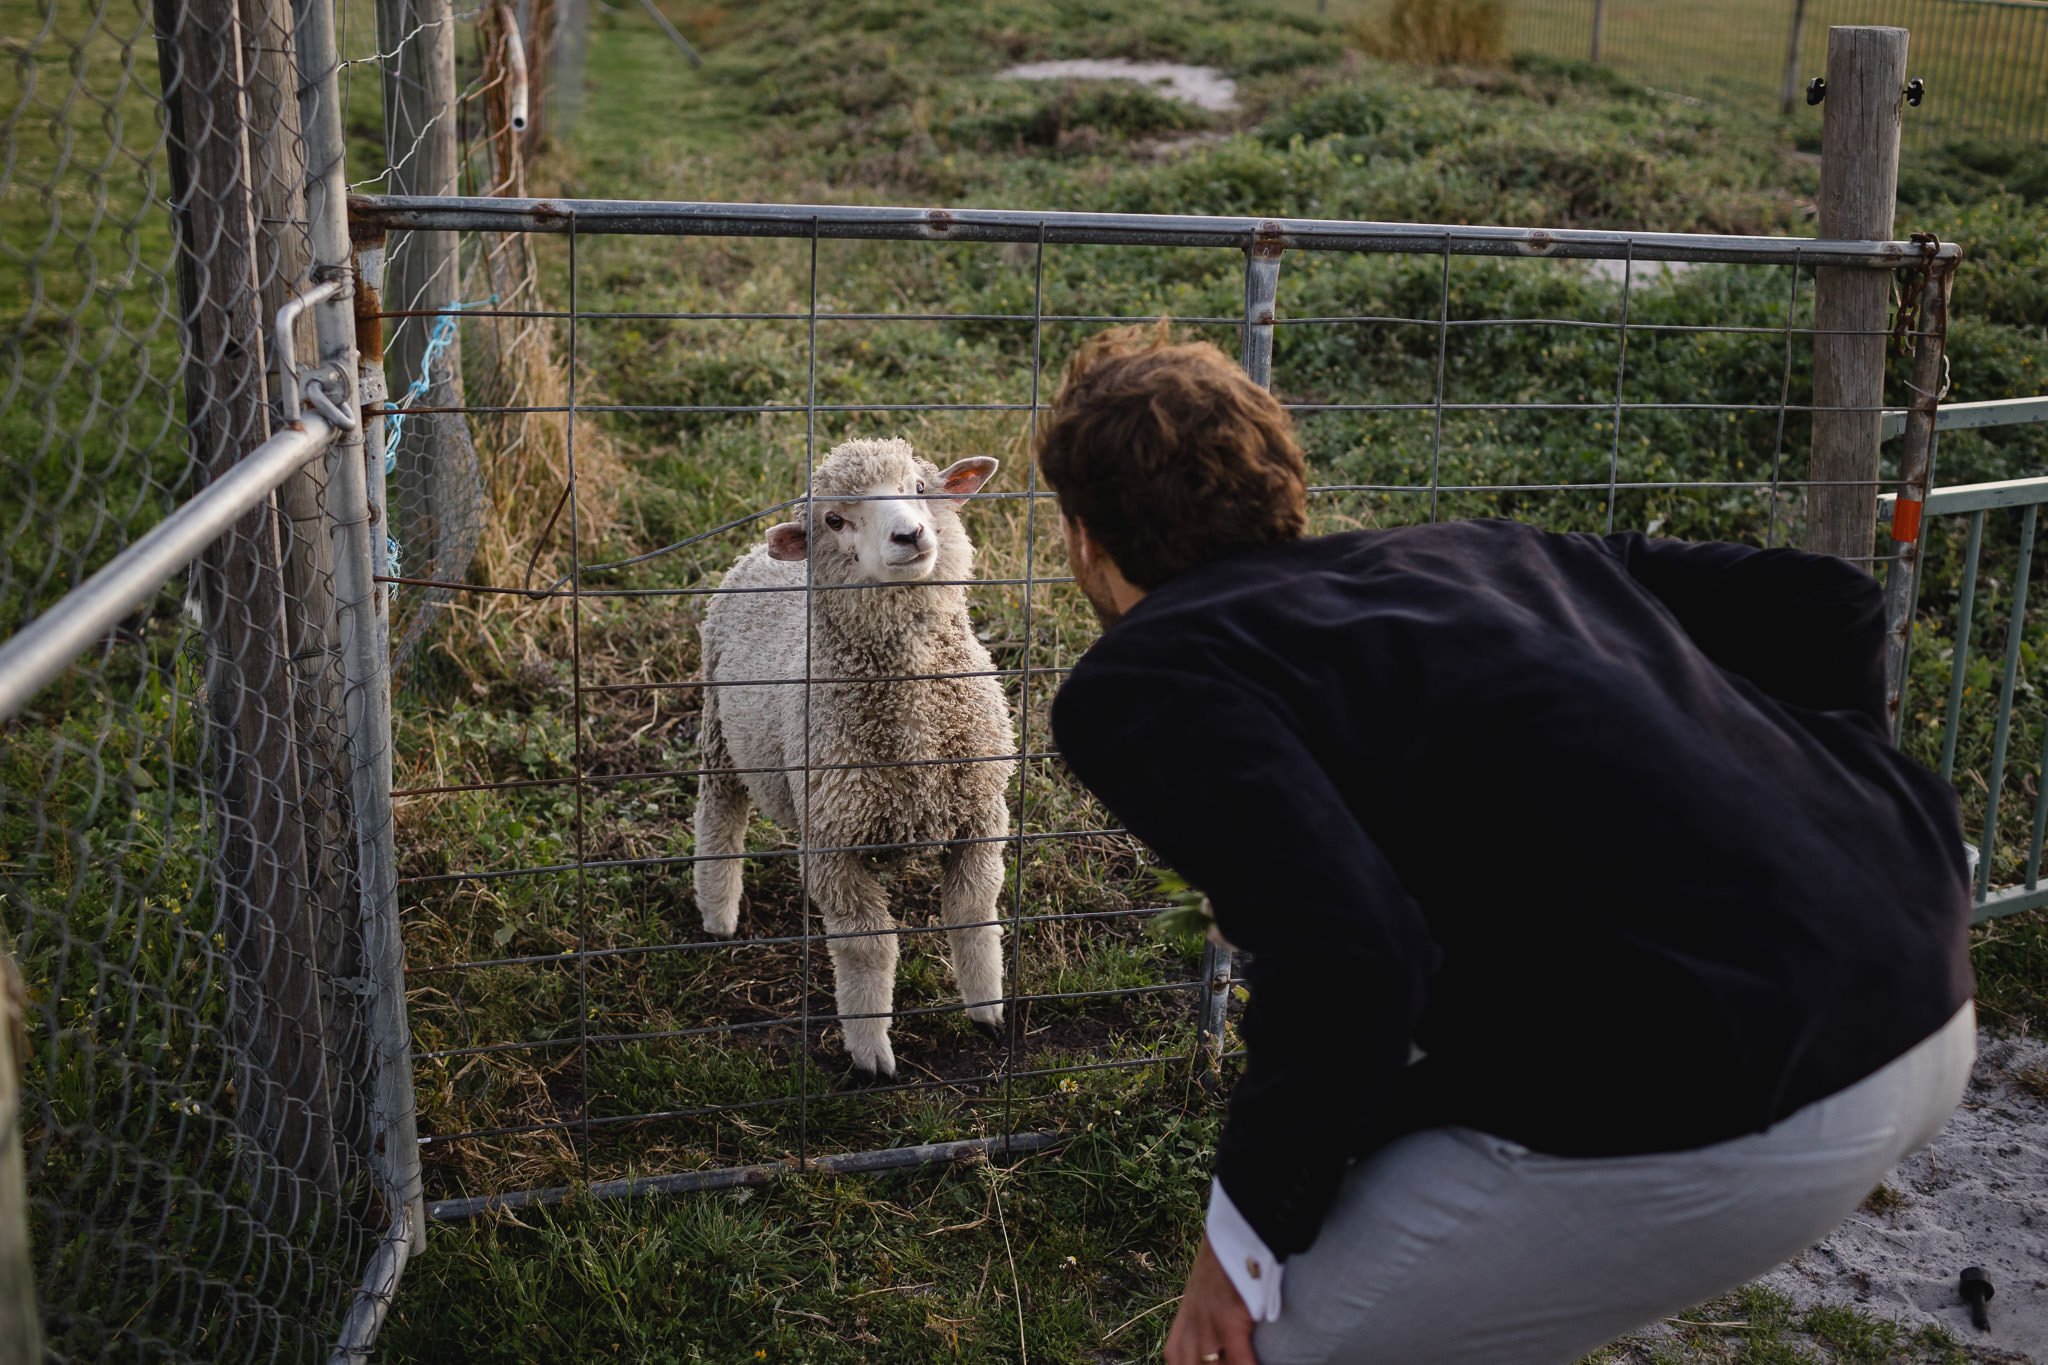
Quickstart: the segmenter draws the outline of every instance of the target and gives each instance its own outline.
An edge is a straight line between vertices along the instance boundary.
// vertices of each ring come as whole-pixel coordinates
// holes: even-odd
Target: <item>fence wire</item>
[[[1505,514],[1563,529],[1628,530],[1798,543],[1816,487],[1892,487],[1898,462],[1854,482],[1812,476],[1812,427],[1848,409],[1814,400],[1816,263],[1891,271],[1918,248],[1726,238],[1073,214],[556,201],[371,199],[355,206],[359,237],[453,230],[481,241],[524,235],[567,307],[480,310],[555,330],[569,367],[559,402],[579,458],[567,514],[515,560],[557,559],[557,574],[479,583],[401,579],[521,613],[527,659],[409,699],[398,720],[400,857],[430,1214],[448,1219],[555,1198],[576,1185],[621,1194],[750,1182],[791,1156],[864,1162],[914,1136],[935,1160],[1039,1138],[1090,1071],[1201,1077],[1232,1055],[1230,957],[1162,940],[1151,928],[1164,900],[1143,850],[1069,777],[1049,741],[1048,703],[1093,634],[1029,458],[1030,431],[1068,354],[1095,329],[1160,316],[1226,346],[1295,413],[1310,457],[1314,530]],[[961,513],[979,549],[976,575],[910,589],[963,591],[991,666],[934,673],[887,667],[717,678],[719,696],[800,688],[815,708],[852,686],[995,680],[1017,727],[1012,747],[908,759],[789,753],[778,763],[736,766],[705,752],[697,623],[720,596],[800,592],[816,613],[826,601],[907,590],[865,583],[721,588],[724,569],[773,522],[803,516],[814,471],[846,437],[903,435],[939,466],[973,454],[1004,459],[1003,475]],[[833,840],[757,821],[736,851],[694,845],[691,815],[713,779],[787,777],[820,792],[848,773],[890,784],[984,763],[1012,770],[1005,832],[912,839],[884,828]],[[677,447],[647,489],[673,533],[583,510],[585,440],[608,438],[627,448]],[[973,1029],[938,936],[989,926],[1003,934],[1006,1023],[992,1038]],[[847,1009],[834,996],[834,961],[849,945],[887,937],[903,946],[893,1009]],[[879,875],[893,920],[858,926],[812,918],[821,874],[853,862]],[[994,908],[967,922],[944,914],[947,859],[976,844],[1001,851],[1003,890]],[[724,862],[743,867],[747,897],[736,939],[701,929],[691,874]],[[849,1065],[845,1026],[887,1017],[898,1072],[875,1079]],[[698,255],[746,294],[684,284]],[[1887,538],[1866,557],[1883,574],[1901,551]],[[1910,337],[1939,356],[1939,321]],[[1908,398],[1903,357],[1888,396]]]
[[[510,541],[560,508],[567,479],[565,423],[548,405],[559,401],[560,369],[552,330],[524,316],[543,307],[535,261],[522,238],[470,243],[460,251],[453,233],[420,233],[394,244],[383,273],[385,379],[391,413],[384,437],[394,516],[387,549],[393,574],[426,581],[463,580],[475,566],[485,576],[505,579],[526,568],[511,561]],[[394,0],[377,8],[373,46],[350,58],[358,99],[379,101],[382,140],[351,163],[375,171],[356,180],[352,188],[403,194],[526,195],[528,158],[576,112],[587,10],[580,0]],[[453,598],[445,589],[426,587],[397,594],[393,603],[396,658],[402,671],[418,657]]]
[[[45,0],[7,6],[8,60],[0,69],[0,252],[11,288],[0,301],[7,384],[0,392],[0,673],[0,948],[19,965],[26,1040],[18,1074],[28,1210],[0,1209],[0,1260],[27,1248],[50,1359],[317,1360],[366,1348],[415,1236],[419,1200],[389,884],[388,725],[382,728],[381,597],[367,549],[370,501],[358,422],[343,173],[343,94],[362,65],[341,61],[332,6],[271,0],[144,5]]]
[[[1802,112],[1804,84],[1825,71],[1828,28],[1839,25],[1891,25],[1911,30],[1910,75],[1925,81],[1926,99],[1905,117],[1903,136],[1908,145],[1929,147],[1973,137],[2036,145],[2048,135],[2048,7],[2029,0],[1702,0],[1687,4],[1609,4],[1604,0],[1520,0],[1508,7],[1507,37],[1514,50],[1605,65],[1635,81],[1695,97],[1745,100],[1759,107]],[[1374,23],[1380,6],[1361,4],[1362,22]]]

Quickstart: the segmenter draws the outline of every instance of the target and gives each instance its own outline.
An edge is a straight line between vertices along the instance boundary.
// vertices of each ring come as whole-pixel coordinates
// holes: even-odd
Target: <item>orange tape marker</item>
[[[1892,519],[1892,538],[1899,544],[1914,544],[1918,540],[1924,502],[1899,496],[1895,501]]]

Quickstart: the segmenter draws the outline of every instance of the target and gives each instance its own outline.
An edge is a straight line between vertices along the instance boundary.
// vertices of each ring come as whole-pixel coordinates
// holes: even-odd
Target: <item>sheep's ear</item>
[[[958,501],[963,501],[977,492],[992,478],[1000,464],[993,457],[967,457],[950,466],[939,475],[944,491]]]
[[[767,533],[767,542],[770,558],[775,560],[801,562],[807,557],[807,532],[801,523],[790,522],[772,526]]]

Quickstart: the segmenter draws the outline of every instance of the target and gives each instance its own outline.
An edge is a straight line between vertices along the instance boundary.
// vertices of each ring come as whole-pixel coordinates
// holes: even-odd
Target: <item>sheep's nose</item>
[[[908,530],[894,532],[891,537],[892,541],[900,545],[913,547],[919,545],[923,537],[925,529],[921,524]]]

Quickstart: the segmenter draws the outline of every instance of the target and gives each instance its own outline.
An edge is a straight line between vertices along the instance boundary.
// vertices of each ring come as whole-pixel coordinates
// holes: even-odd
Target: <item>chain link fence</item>
[[[516,190],[524,151],[541,133],[548,51],[573,7],[501,4],[465,12],[286,0],[41,0],[6,5],[0,165],[0,347],[8,372],[0,397],[0,925],[20,977],[19,1097],[26,1217],[0,1219],[0,1261],[27,1258],[52,1359],[310,1360],[365,1352],[423,1225],[391,852],[388,597],[378,577],[407,536],[436,569],[460,577],[486,540],[477,441],[524,441],[529,424],[470,429],[431,408],[462,389],[461,337],[418,320],[396,337],[393,384],[425,410],[388,450],[362,399],[384,387],[376,365],[358,371],[357,323],[376,357],[375,298],[359,285],[347,232],[348,168],[385,168],[362,185]],[[468,290],[537,301],[531,260],[438,260],[423,250],[397,276],[419,300],[452,305]],[[512,397],[534,342],[483,335],[470,392]],[[388,534],[382,510],[387,459],[409,517]],[[425,634],[429,602],[401,599],[400,640]],[[462,89],[435,79],[465,41],[470,55]]]

